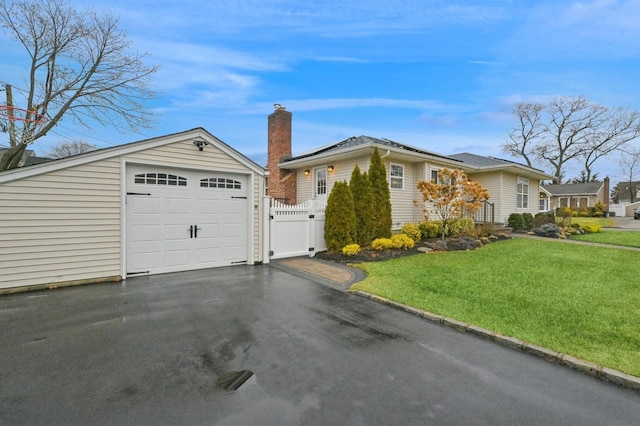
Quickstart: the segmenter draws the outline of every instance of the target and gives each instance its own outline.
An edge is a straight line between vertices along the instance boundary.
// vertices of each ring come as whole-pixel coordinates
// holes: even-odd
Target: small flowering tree
[[[489,193],[479,182],[470,181],[464,172],[460,170],[450,170],[445,168],[438,171],[438,181],[418,181],[417,188],[423,194],[423,201],[429,205],[424,208],[425,216],[428,220],[429,210],[434,211],[438,219],[442,221],[442,237],[443,241],[450,225],[466,215],[472,215],[480,209],[483,201],[489,199]]]

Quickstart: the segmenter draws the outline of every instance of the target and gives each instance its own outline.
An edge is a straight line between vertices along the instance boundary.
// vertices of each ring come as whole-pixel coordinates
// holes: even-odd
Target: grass
[[[639,254],[633,251],[528,239],[514,239],[491,244],[478,250],[458,252],[443,252],[417,255],[381,262],[361,264],[369,276],[352,288],[382,296],[402,303],[467,322],[640,377],[640,283],[637,265]]]
[[[640,232],[636,231],[608,230],[603,230],[603,232],[597,233],[577,235],[573,235],[570,239],[581,241],[595,242],[598,243],[624,246],[640,248]]]

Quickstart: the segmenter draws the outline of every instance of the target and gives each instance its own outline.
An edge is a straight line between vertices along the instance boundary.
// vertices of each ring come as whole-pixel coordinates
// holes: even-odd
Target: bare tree
[[[44,136],[64,118],[71,118],[82,126],[89,127],[94,122],[107,126],[112,126],[121,131],[152,127],[154,123],[153,117],[144,106],[145,101],[154,97],[155,93],[150,88],[150,77],[157,70],[157,66],[148,66],[144,64],[145,55],[130,50],[131,44],[124,31],[118,28],[119,19],[109,14],[98,16],[93,10],[79,11],[65,4],[63,0],[41,0],[19,1],[0,0],[0,24],[11,37],[25,48],[30,60],[28,70],[28,85],[24,108],[27,112],[27,120],[11,122],[9,134],[9,149],[0,160],[0,171],[16,167],[27,145]],[[39,125],[29,117],[48,117],[45,124]],[[11,99],[7,98],[7,106],[12,107]]]
[[[542,137],[543,128],[541,120],[541,115],[545,105],[538,103],[519,103],[514,108],[513,113],[519,123],[509,133],[510,142],[508,142],[503,146],[503,150],[515,157],[522,157],[530,168],[537,157],[534,148],[538,139]]]
[[[80,141],[74,142],[65,142],[57,145],[52,148],[47,155],[48,157],[55,158],[62,158],[80,154],[91,151],[96,150],[97,146],[86,142]]]
[[[510,142],[503,144],[503,151],[525,160],[530,167],[535,163],[551,171],[556,178],[553,183],[561,183],[564,179],[567,165],[575,161],[582,160],[587,181],[591,180],[594,163],[600,158],[608,155],[640,135],[640,114],[635,111],[630,111],[620,108],[610,109],[603,105],[591,102],[583,97],[564,96],[553,98],[548,104],[530,103],[520,103],[514,108],[513,113],[518,123],[509,133]]]
[[[581,156],[584,162],[584,171],[586,175],[587,182],[592,180],[593,165],[599,158],[606,157],[626,146],[628,142],[632,141],[640,136],[640,112],[636,111],[631,111],[619,107],[609,111],[602,126],[594,131],[592,135],[588,138],[584,151]]]
[[[625,150],[620,157],[620,165],[623,175],[627,180],[625,189],[628,190],[629,199],[632,203],[636,201],[636,194],[638,187],[638,180],[640,172],[640,149],[634,147],[628,150]],[[621,198],[622,194],[619,193],[623,182],[618,183],[618,187],[619,185],[617,197]]]

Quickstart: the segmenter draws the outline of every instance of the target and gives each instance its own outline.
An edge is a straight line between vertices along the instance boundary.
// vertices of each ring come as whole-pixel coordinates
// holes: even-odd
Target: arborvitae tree
[[[325,214],[325,221],[324,234],[326,246],[329,251],[337,251],[348,245],[356,242],[356,218],[352,194],[346,181],[336,182],[328,198]]]
[[[389,187],[386,175],[386,169],[382,163],[382,160],[376,147],[372,156],[369,171],[369,177],[373,189],[374,199],[373,209],[374,211],[374,223],[375,229],[374,238],[391,238],[392,214]]]
[[[372,207],[374,204],[373,189],[367,173],[361,173],[359,166],[356,164],[352,173],[349,185],[353,198],[354,204],[354,209],[356,213],[356,237],[357,243],[361,246],[369,246],[373,240],[375,231],[374,224],[374,210]]]

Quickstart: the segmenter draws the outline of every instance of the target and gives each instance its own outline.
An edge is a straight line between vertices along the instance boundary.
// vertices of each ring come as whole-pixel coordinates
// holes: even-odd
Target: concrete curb
[[[558,352],[512,337],[457,320],[432,313],[427,311],[402,304],[380,296],[357,290],[349,292],[355,295],[408,312],[419,317],[451,327],[461,332],[468,332],[477,336],[488,339],[507,347],[513,349],[544,358],[549,361],[558,363],[585,374],[635,390],[640,390],[640,378],[584,360]]]

